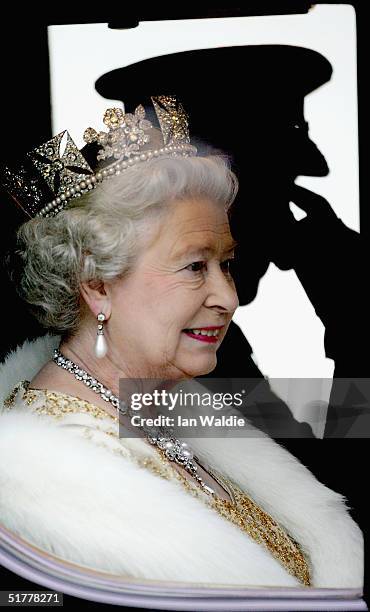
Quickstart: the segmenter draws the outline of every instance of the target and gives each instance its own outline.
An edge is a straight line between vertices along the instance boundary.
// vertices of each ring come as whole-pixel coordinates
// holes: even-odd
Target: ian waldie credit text
[[[131,419],[131,424],[136,427],[140,427],[144,425],[150,427],[156,427],[161,426],[170,427],[175,425],[175,419],[177,422],[177,426],[183,427],[196,426],[231,427],[242,427],[246,424],[244,418],[233,415],[224,415],[220,416],[212,415],[199,415],[196,417],[184,417],[178,414],[177,418],[161,415],[154,418],[146,418],[139,415],[134,415]]]

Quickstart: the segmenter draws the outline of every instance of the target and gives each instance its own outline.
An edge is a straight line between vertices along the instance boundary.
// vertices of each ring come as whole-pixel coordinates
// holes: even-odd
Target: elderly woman
[[[159,125],[154,127],[140,106],[132,116],[111,108],[104,117],[109,132],[85,131],[84,158],[69,138],[63,155],[59,154],[63,133],[30,154],[21,177],[38,172],[55,198],[48,200],[45,189],[22,193],[13,171],[7,170],[7,186],[30,219],[19,228],[13,275],[24,298],[50,334],[16,350],[3,365],[0,382],[4,403],[1,419],[0,472],[0,523],[34,545],[70,562],[128,578],[251,586],[362,587],[362,533],[349,514],[342,496],[323,486],[299,461],[265,435],[178,440],[169,429],[150,436],[143,429],[140,436],[121,435],[130,429],[129,413],[119,399],[119,380],[139,381],[148,390],[153,379],[176,384],[210,372],[216,367],[217,352],[239,303],[230,269],[235,246],[229,227],[229,212],[238,184],[222,155],[199,156],[189,141],[185,111],[172,97],[152,98]]]

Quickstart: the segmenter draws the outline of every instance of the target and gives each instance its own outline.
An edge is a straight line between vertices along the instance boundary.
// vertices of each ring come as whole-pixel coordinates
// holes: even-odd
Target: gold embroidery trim
[[[310,573],[307,561],[298,545],[272,517],[263,510],[245,493],[232,481],[227,479],[228,484],[232,488],[235,501],[235,504],[227,500],[217,497],[213,497],[213,505],[220,514],[234,523],[247,533],[257,542],[265,546],[276,559],[282,563],[289,573],[296,577],[304,586],[311,586]]]
[[[15,399],[18,392],[22,387],[23,383],[19,382],[13,389],[10,393],[5,399],[3,403],[6,409],[10,409]]]
[[[39,414],[45,414],[59,419],[67,414],[74,413],[86,413],[90,414],[95,418],[101,419],[108,418],[117,423],[119,418],[111,415],[103,409],[90,403],[89,401],[73,397],[60,392],[56,392],[45,389],[29,389],[29,381],[24,381],[23,386],[24,390],[23,399],[30,407],[41,395],[45,401],[43,407],[35,407],[34,411]]]

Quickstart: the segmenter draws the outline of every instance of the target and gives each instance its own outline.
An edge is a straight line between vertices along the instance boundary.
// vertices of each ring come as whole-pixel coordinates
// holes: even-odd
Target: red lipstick
[[[209,331],[220,330],[225,326],[221,325],[222,326],[214,326],[198,327],[182,330],[186,335],[194,339],[199,341],[213,344],[217,343],[219,339],[218,335],[213,335],[195,334],[193,330],[205,330]]]

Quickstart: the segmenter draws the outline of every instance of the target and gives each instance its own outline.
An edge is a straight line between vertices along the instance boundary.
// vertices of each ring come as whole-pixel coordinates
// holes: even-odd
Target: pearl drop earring
[[[94,348],[96,357],[99,358],[104,358],[107,353],[108,347],[104,335],[103,323],[105,320],[106,316],[102,312],[97,315],[98,325],[97,336],[95,346]]]

